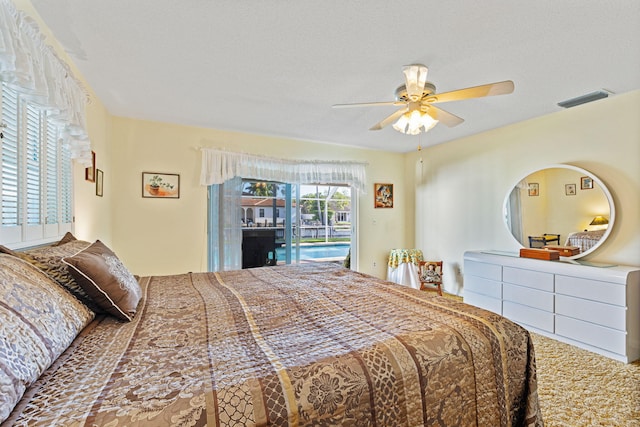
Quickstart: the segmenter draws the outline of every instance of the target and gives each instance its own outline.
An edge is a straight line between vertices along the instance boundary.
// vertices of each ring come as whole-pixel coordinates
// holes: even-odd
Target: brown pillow
[[[68,270],[67,265],[62,262],[62,257],[72,256],[80,251],[89,247],[92,243],[78,240],[74,240],[65,244],[57,246],[48,246],[27,250],[23,252],[14,252],[16,256],[36,266],[65,288],[96,313],[102,312],[99,307],[76,282],[74,278]]]
[[[70,232],[67,232],[60,241],[52,245],[53,246],[58,246],[77,240],[75,236]]]
[[[137,306],[141,297],[141,289],[134,277],[111,250],[99,240],[73,256],[63,258],[62,261],[68,266],[68,270],[78,283],[93,300],[97,304],[106,312],[122,320],[131,321],[136,312]]]

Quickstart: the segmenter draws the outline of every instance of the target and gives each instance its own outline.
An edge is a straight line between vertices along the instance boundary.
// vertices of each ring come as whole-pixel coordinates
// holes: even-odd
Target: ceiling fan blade
[[[403,67],[403,72],[405,76],[406,88],[408,97],[414,102],[420,100],[422,97],[426,81],[428,71],[427,67],[421,64],[411,64]]]
[[[404,101],[389,101],[387,102],[375,102],[363,103],[341,104],[336,104],[332,105],[332,108],[348,108],[357,107],[380,106],[402,106],[406,104]]]
[[[403,109],[397,110],[397,111],[388,116],[387,117],[370,128],[370,130],[380,130],[391,123],[397,120],[401,116],[408,111],[408,107]]]
[[[447,126],[448,127],[453,127],[458,125],[465,121],[461,118],[455,115],[440,108],[436,107],[432,105],[423,105],[421,109],[434,119]]]
[[[483,85],[432,95],[425,98],[424,101],[431,103],[438,103],[456,101],[465,99],[499,95],[512,93],[514,89],[514,82],[509,80]]]

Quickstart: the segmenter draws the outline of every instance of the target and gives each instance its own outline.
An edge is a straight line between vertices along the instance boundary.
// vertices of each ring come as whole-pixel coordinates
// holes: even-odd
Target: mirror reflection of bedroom
[[[528,175],[515,186],[505,202],[505,221],[514,238],[524,247],[543,247],[548,245],[569,246],[574,247],[576,252],[583,254],[598,245],[607,232],[611,215],[611,209],[607,190],[601,186],[598,180],[574,168],[558,166],[539,170]]]

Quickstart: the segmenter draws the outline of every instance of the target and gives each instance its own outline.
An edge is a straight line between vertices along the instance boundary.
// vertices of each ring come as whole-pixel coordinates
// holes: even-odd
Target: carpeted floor
[[[537,334],[531,333],[535,348],[538,382],[538,393],[545,427],[589,427],[593,426],[640,427],[640,360],[627,364]],[[462,300],[461,297],[445,293],[445,297]]]
[[[623,427],[640,426],[640,360],[628,365],[537,334],[532,334],[536,355],[539,399],[545,427],[610,426]]]

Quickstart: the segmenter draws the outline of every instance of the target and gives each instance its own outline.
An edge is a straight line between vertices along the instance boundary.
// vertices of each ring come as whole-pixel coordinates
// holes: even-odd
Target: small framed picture
[[[565,184],[565,194],[569,196],[576,195],[576,184]]]
[[[95,180],[96,186],[96,195],[100,197],[103,197],[103,171],[98,169],[96,169],[96,176]]]
[[[539,196],[539,183],[529,183],[528,188],[528,195],[531,196]]]
[[[91,182],[95,182],[96,160],[96,155],[94,151],[91,151],[91,166],[85,168],[85,180]]]
[[[593,189],[594,188],[593,179],[590,177],[588,177],[584,176],[586,177],[581,177],[581,187],[579,187],[583,190],[589,189]]]
[[[172,174],[149,172],[142,172],[142,197],[147,198],[179,198],[180,190],[180,174]]]
[[[393,184],[381,183],[374,183],[374,208],[393,208],[394,195],[393,192]]]

